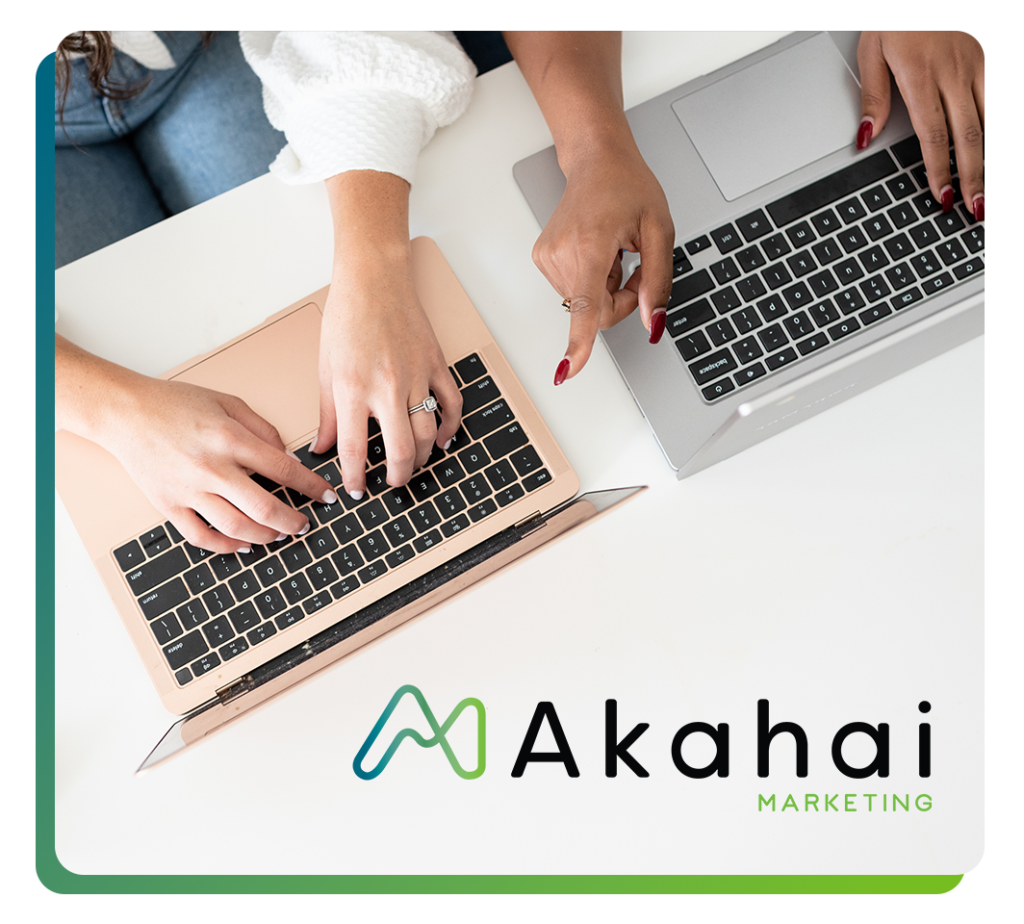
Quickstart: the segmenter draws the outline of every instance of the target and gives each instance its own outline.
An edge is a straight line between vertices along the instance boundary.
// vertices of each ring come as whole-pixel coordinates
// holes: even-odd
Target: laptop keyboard
[[[330,505],[312,501],[259,475],[252,476],[257,483],[306,515],[311,525],[306,535],[252,548],[247,554],[215,554],[188,544],[169,521],[131,540],[112,553],[178,684],[182,687],[213,669],[432,548],[552,480],[551,475],[476,353],[457,361],[451,371],[464,398],[462,423],[447,452],[436,447],[426,465],[415,473],[407,486],[392,488],[386,482],[385,447],[376,419],[369,419],[367,489],[358,503],[343,491],[336,452],[313,454],[308,446],[295,450],[301,461],[335,487],[340,501]]]
[[[951,149],[955,209],[945,215],[930,193],[917,137],[912,137],[886,149],[674,249],[674,279],[665,326],[705,401],[713,402],[929,298],[983,271],[984,229],[963,202]]]

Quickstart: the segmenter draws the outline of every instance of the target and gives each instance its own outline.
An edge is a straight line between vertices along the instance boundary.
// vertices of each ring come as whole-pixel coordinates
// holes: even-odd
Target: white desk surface
[[[361,651],[280,701],[140,778],[131,773],[173,718],[162,708],[58,498],[56,518],[56,847],[63,865],[78,873],[564,872],[569,873],[960,873],[980,857],[982,651],[983,341],[975,340],[681,483],[675,479],[601,343],[583,374],[556,390],[550,382],[565,345],[566,314],[529,256],[538,228],[512,177],[512,163],[550,143],[550,135],[516,67],[510,64],[479,78],[470,112],[431,141],[420,161],[412,196],[411,232],[434,237],[588,488],[644,483],[651,490],[576,535]],[[225,340],[329,281],[330,225],[322,187],[289,188],[266,176],[57,272],[58,332],[114,360],[154,375]],[[472,784],[458,779],[437,752],[406,748],[372,784],[354,777],[351,759],[393,692],[404,683],[417,684],[440,714],[468,695],[481,698],[488,710],[488,773]],[[627,107],[736,58],[779,36],[628,34],[623,45]],[[867,814],[787,820],[757,814],[757,792],[884,792],[931,792],[936,809],[901,819]],[[847,781],[828,760],[832,733],[848,721],[892,723],[894,772],[887,782]],[[726,780],[686,780],[667,756],[674,729],[690,721],[730,723],[733,773]],[[582,774],[571,781],[557,765],[532,765],[520,781],[509,773],[536,704],[554,701]],[[811,776],[795,780],[790,745],[776,744],[770,782],[755,775],[756,700],[770,699],[773,721],[799,721],[811,739]],[[604,777],[604,699],[619,700],[621,734],[642,720],[652,726],[630,751],[652,772],[649,780]],[[926,787],[916,774],[917,702],[932,701],[934,772]]]

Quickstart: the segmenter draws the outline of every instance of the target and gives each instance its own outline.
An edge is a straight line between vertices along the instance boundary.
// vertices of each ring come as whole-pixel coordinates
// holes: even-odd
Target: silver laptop
[[[984,229],[962,202],[953,161],[956,203],[945,215],[928,190],[920,150],[905,107],[894,85],[892,113],[884,129],[862,153],[854,145],[862,107],[856,55],[859,33],[796,33],[762,50],[630,109],[627,115],[639,149],[665,190],[676,230],[673,286],[663,341],[655,348],[625,323],[601,334],[670,464],[681,479],[983,333]],[[539,222],[546,225],[566,186],[551,147],[515,164],[514,175]],[[638,264],[638,255],[625,255],[626,275]]]

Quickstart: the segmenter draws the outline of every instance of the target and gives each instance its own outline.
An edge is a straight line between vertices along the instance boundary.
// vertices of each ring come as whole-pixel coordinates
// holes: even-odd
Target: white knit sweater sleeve
[[[284,182],[295,184],[315,182],[352,169],[371,169],[395,174],[411,182],[418,154],[437,129],[454,121],[469,106],[476,69],[451,33],[406,32],[240,32],[240,41],[245,57],[263,83],[264,108],[271,124],[285,133],[287,143],[269,169]]]

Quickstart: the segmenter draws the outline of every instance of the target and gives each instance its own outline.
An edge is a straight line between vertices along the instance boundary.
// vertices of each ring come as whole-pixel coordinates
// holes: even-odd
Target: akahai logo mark
[[[429,748],[439,744],[444,752],[453,770],[463,779],[476,779],[484,773],[486,762],[485,754],[486,720],[484,705],[476,698],[467,698],[458,703],[442,726],[439,724],[420,690],[413,685],[404,685],[395,692],[354,759],[353,768],[357,776],[365,780],[375,779],[385,769],[404,738],[412,738],[420,747]],[[413,729],[405,728],[396,734],[386,752],[374,768],[370,770],[363,770],[362,762],[402,698],[406,693],[413,694],[433,733],[432,737],[425,738]],[[462,768],[446,738],[446,734],[464,710],[471,706],[477,711],[477,767],[473,770],[466,770]]]

